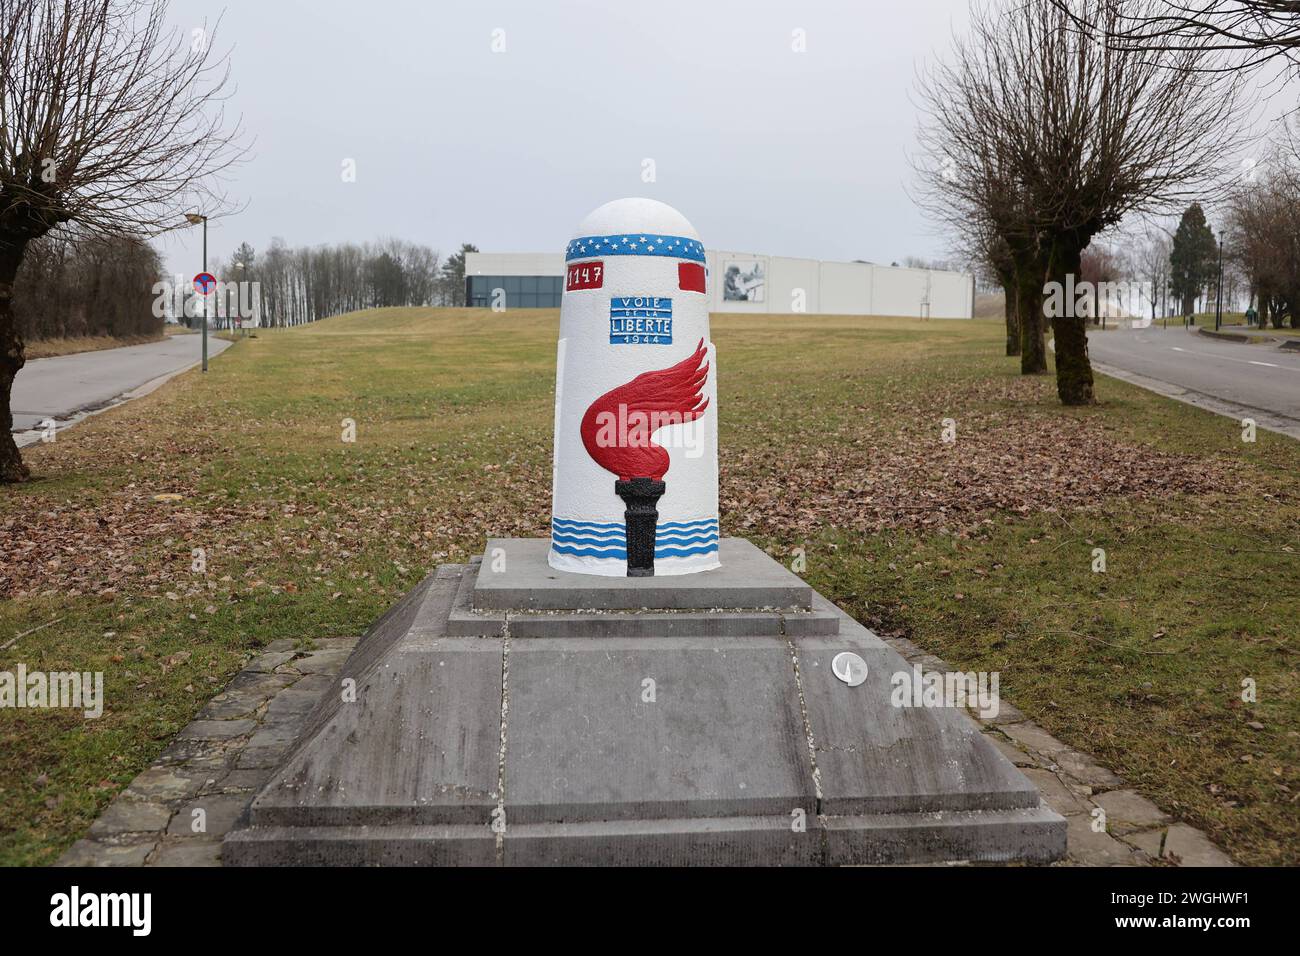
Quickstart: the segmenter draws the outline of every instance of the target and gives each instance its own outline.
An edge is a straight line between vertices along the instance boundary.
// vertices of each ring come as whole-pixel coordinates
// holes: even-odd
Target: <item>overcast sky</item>
[[[560,251],[574,226],[593,208],[616,197],[644,195],[673,204],[692,221],[708,247],[823,259],[893,261],[908,255],[943,256],[948,250],[907,196],[916,119],[910,90],[920,61],[944,50],[966,21],[966,0],[835,2],[582,2],[417,2],[413,0],[231,0],[225,5],[173,0],[170,17],[185,33],[222,17],[214,46],[229,53],[236,90],[227,107],[256,139],[247,162],[231,174],[226,189],[248,208],[210,227],[209,252],[224,259],[243,240],[262,250],[275,235],[296,246],[396,236],[434,246],[445,255],[467,240],[485,251]],[[197,230],[159,240],[170,270],[197,271],[200,253]],[[341,180],[346,159],[355,160],[356,182]],[[793,52],[794,30],[804,30],[806,53]],[[656,182],[642,181],[646,159],[653,160]]]

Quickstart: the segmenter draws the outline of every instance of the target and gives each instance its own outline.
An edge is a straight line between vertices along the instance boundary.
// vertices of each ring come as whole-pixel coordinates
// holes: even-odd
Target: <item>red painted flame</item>
[[[695,351],[684,360],[668,368],[646,372],[597,398],[585,412],[580,427],[584,447],[597,463],[623,480],[644,476],[659,481],[670,467],[670,457],[667,451],[653,442],[652,436],[659,428],[695,420],[703,414],[709,402],[700,394],[709,374],[709,365],[704,362],[707,352],[702,338]]]

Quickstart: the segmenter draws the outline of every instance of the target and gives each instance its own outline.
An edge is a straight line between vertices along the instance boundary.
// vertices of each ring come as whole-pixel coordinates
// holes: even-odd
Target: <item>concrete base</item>
[[[639,577],[617,577],[571,573],[552,569],[547,562],[548,539],[490,539],[475,582],[473,607],[480,610],[559,611],[596,608],[607,611],[628,610],[733,609],[810,609],[812,590],[808,584],[745,539],[723,537],[718,548],[722,567],[686,575]]]
[[[911,668],[876,636],[811,592],[801,613],[823,615],[810,631],[782,634],[785,614],[733,607],[722,628],[751,633],[674,633],[670,620],[710,621],[709,612],[663,612],[614,618],[565,612],[537,629],[537,611],[510,612],[475,635],[451,633],[459,598],[462,632],[485,572],[472,566],[443,566],[376,623],[341,671],[342,686],[322,698],[302,737],[223,844],[227,865],[337,864],[668,864],[801,865],[969,860],[1046,862],[1065,854],[1066,821],[1044,807],[1034,786],[981,735],[970,717],[951,709],[892,707],[890,677]],[[833,675],[830,661],[845,649],[858,653],[869,665],[866,682],[851,688]],[[742,585],[796,588],[784,568],[762,555],[771,566]],[[567,587],[613,581],[552,571],[547,574],[579,579],[543,587],[546,602]],[[688,607],[679,593],[666,606]]]

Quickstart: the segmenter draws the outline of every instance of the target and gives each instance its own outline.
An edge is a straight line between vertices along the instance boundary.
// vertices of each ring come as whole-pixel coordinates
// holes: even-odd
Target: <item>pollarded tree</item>
[[[1122,0],[1111,0],[1119,15],[1108,30],[1108,42],[1117,49],[1139,52],[1189,48],[1210,48],[1242,55],[1233,59],[1233,66],[1253,68],[1281,60],[1286,61],[1292,71],[1300,70],[1300,3],[1295,0],[1170,0],[1133,10],[1125,9]],[[1064,7],[1068,0],[1054,0]]]
[[[220,105],[226,73],[223,63],[211,55],[211,36],[202,30],[185,37],[166,29],[164,0],[0,0],[0,243],[0,482],[20,481],[29,477],[12,437],[10,398],[13,380],[24,363],[24,347],[13,314],[13,283],[31,242],[61,227],[75,228],[75,235],[94,238],[151,235],[177,226],[183,211],[199,206],[210,216],[224,205],[213,193],[212,178],[237,158],[236,132],[227,132]]]
[[[1005,7],[977,9],[972,19],[972,36],[960,49],[956,67],[944,71],[928,100],[946,116],[969,112],[955,127],[978,135],[976,151],[944,134],[947,148],[995,159],[995,169],[975,176],[977,181],[994,174],[1008,183],[1003,194],[1016,197],[1012,231],[1004,237],[1025,262],[1018,271],[1026,301],[1032,301],[1034,283],[1064,288],[1067,275],[1079,276],[1081,255],[1094,237],[1133,213],[1162,213],[1202,191],[1218,169],[1219,158],[1235,139],[1235,82],[1212,69],[1217,55],[1209,46],[1190,43],[1176,50],[1120,51],[1105,42],[1123,16],[1142,16],[1153,0],[1019,0]],[[1092,404],[1094,395],[1084,318],[1067,308],[1052,316],[1058,396],[1067,405]],[[979,163],[956,163],[958,180]],[[955,94],[951,105],[935,103],[935,94]]]
[[[994,66],[989,45],[968,39],[958,40],[948,61],[934,64],[919,79],[922,121],[917,135],[923,153],[914,164],[920,186],[917,201],[933,219],[942,224],[997,277],[1004,290],[1007,331],[1006,355],[1020,355],[1022,375],[1047,372],[1042,306],[1044,274],[1039,259],[1043,235],[1014,172],[1015,133],[1008,124],[1000,123],[986,111]]]

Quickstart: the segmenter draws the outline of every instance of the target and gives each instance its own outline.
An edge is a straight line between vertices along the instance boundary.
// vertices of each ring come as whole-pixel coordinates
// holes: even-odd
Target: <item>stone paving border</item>
[[[155,761],[118,795],[89,829],[56,863],[61,866],[218,866],[222,839],[298,735],[320,695],[331,686],[358,638],[329,638],[315,641],[313,650],[295,650],[293,640],[273,641],[216,695]],[[997,717],[979,722],[988,739],[1034,782],[1048,805],[1067,819],[1068,856],[1060,865],[1132,865],[1233,866],[1233,862],[1200,831],[1170,818],[1092,759],[1057,740],[1004,701]],[[953,669],[904,638],[883,638],[910,663],[942,673]],[[1093,808],[1105,810],[1108,832],[1093,832]],[[203,810],[205,829],[194,833],[196,810]]]
[[[62,866],[220,866],[221,840],[296,738],[320,696],[329,688],[359,638],[315,639],[312,650],[294,650],[296,642],[287,638],[270,643],[181,731],[150,768],[138,775],[111,803],[90,828],[55,864]]]

